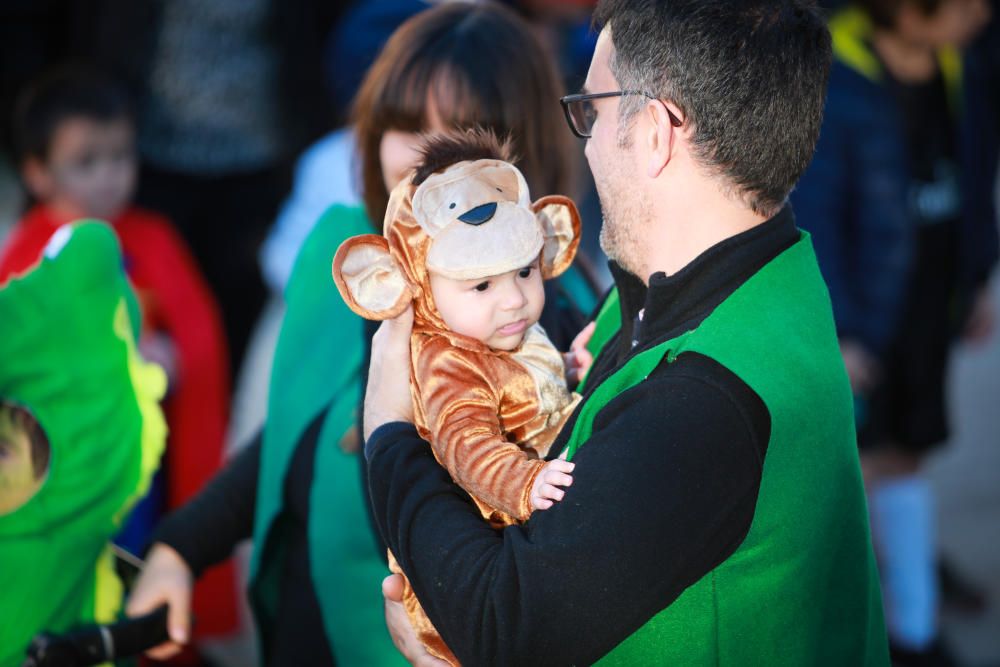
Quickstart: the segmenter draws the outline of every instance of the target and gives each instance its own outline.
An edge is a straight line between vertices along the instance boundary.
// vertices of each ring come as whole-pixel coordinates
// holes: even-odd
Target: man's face
[[[137,170],[132,126],[128,120],[100,121],[84,117],[70,117],[59,124],[53,136],[45,162],[37,162],[27,173],[29,185],[40,200],[57,208],[66,214],[78,217],[93,217],[111,221],[128,203],[134,190]]]
[[[437,309],[449,330],[481,341],[493,349],[511,351],[520,345],[528,328],[539,320],[545,300],[543,282],[538,261],[530,266],[482,279],[456,280],[430,273],[431,292]]]
[[[640,232],[648,212],[643,204],[644,198],[639,187],[634,123],[629,127],[619,127],[619,114],[620,96],[593,100],[596,117],[590,138],[586,142],[585,152],[595,183],[603,214],[600,242],[605,254],[624,268],[636,275],[640,273],[639,261],[642,244]],[[613,48],[609,31],[606,27],[599,36],[583,92],[592,93],[617,91],[621,89],[609,66]]]

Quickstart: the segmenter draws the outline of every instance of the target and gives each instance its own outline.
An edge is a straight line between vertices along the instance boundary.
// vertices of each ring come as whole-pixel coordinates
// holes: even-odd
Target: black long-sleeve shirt
[[[372,501],[377,524],[438,631],[463,664],[589,664],[600,658],[737,549],[749,530],[755,507],[770,430],[770,417],[764,403],[744,382],[716,361],[696,353],[684,353],[671,364],[661,363],[642,384],[620,393],[597,414],[591,438],[575,455],[574,481],[563,500],[547,510],[535,512],[526,524],[495,531],[483,522],[469,498],[437,464],[412,425],[396,422],[379,427],[366,444]],[[714,246],[673,276],[652,275],[647,289],[639,279],[613,267],[622,305],[623,326],[594,363],[592,388],[636,353],[694,328],[749,277],[799,238],[790,209],[765,223]],[[557,454],[573,429],[574,415],[551,450]]]
[[[273,626],[266,664],[332,666],[336,664],[322,620],[318,599],[313,586],[309,553],[307,523],[310,510],[310,490],[319,435],[326,413],[324,409],[306,429],[295,449],[284,491],[288,510],[284,515],[285,526],[282,535],[287,541],[275,616],[281,620]],[[168,544],[179,553],[197,577],[206,569],[227,559],[239,541],[252,537],[258,478],[261,461],[261,435],[243,450],[192,499],[165,518],[158,527],[153,540]]]

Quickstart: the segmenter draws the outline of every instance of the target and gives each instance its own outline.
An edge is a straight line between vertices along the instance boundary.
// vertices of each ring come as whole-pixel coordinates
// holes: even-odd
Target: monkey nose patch
[[[457,218],[459,220],[468,224],[478,226],[492,219],[497,209],[497,203],[493,202],[474,207]]]

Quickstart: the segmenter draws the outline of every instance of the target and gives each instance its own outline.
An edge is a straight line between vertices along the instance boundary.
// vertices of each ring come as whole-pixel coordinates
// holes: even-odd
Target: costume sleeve
[[[526,520],[531,513],[530,490],[545,461],[529,457],[525,450],[505,439],[498,414],[501,398],[499,383],[491,380],[473,356],[440,338],[435,338],[423,346],[414,361],[418,395],[431,436],[431,443],[438,458],[457,483],[481,501],[521,521]]]
[[[771,418],[760,398],[730,371],[704,356],[689,353],[659,367],[644,384],[620,394],[596,416],[593,435],[575,455],[574,483],[563,500],[544,512],[535,512],[527,522],[497,531],[485,524],[466,496],[437,464],[412,426],[400,423],[384,425],[374,433],[365,447],[370,459],[370,490],[377,523],[432,622],[462,664],[579,665],[594,663],[732,553],[744,539],[753,519]]]
[[[166,517],[157,528],[153,541],[168,544],[179,553],[197,577],[206,569],[227,559],[240,541],[251,537],[252,531],[261,453],[261,432],[221,470],[208,483],[199,493]]]

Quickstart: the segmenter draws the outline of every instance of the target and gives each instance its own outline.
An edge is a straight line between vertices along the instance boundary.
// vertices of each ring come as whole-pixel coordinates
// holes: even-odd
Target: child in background
[[[523,175],[511,164],[507,149],[489,132],[437,136],[425,143],[423,158],[412,175],[393,190],[384,223],[384,236],[362,235],[345,240],[335,256],[333,274],[344,300],[355,312],[370,319],[391,319],[413,304],[411,385],[417,429],[431,444],[436,458],[462,487],[471,494],[483,517],[498,528],[526,520],[534,510],[544,510],[563,497],[574,464],[561,460],[545,461],[553,440],[580,398],[567,389],[565,362],[537,323],[544,303],[543,279],[556,277],[570,265],[579,243],[579,216],[571,200],[551,195],[531,204]],[[457,665],[407,583],[403,599],[411,622],[430,653]]]
[[[165,467],[165,489],[154,487],[149,500],[138,508],[119,541],[133,551],[144,546],[165,498],[167,507],[177,506],[194,494],[221,464],[229,397],[226,343],[217,304],[184,243],[166,218],[130,205],[136,185],[137,165],[133,119],[127,97],[117,84],[98,73],[81,67],[64,67],[50,73],[30,86],[19,98],[14,121],[20,171],[34,204],[14,227],[0,253],[0,284],[35,267],[49,238],[63,225],[81,218],[97,218],[110,222],[121,244],[126,273],[140,301],[142,312],[140,347],[143,357],[160,365],[167,372],[169,385],[164,407],[170,431]],[[199,627],[207,634],[223,634],[233,629],[236,622],[232,570],[209,573],[197,594],[214,606],[201,606]]]

